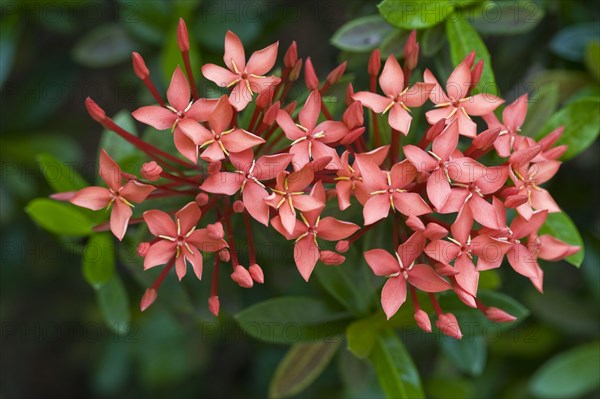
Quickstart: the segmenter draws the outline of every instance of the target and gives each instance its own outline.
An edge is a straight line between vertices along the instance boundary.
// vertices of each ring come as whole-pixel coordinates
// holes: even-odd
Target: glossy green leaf
[[[38,154],[36,158],[39,167],[46,180],[52,189],[57,192],[77,191],[89,185],[75,170],[63,162],[49,154],[43,153],[45,154]]]
[[[600,80],[600,41],[590,41],[587,46],[585,56],[585,60],[586,66],[591,75],[597,80]]]
[[[568,70],[547,70],[535,75],[531,83],[534,90],[539,91],[546,86],[555,84],[558,85],[558,99],[559,103],[563,103],[572,97],[576,93],[582,89],[593,83],[588,74],[582,71]]]
[[[25,210],[36,223],[49,232],[61,235],[70,236],[85,236],[91,234],[94,223],[79,209],[73,205],[44,198],[40,198],[30,201]]]
[[[372,350],[379,333],[379,329],[383,318],[381,315],[377,314],[370,317],[355,321],[349,325],[346,331],[346,336],[348,348],[357,358],[367,358],[370,354]]]
[[[446,36],[444,25],[439,24],[425,31],[420,42],[422,52],[424,56],[429,57],[435,55],[438,51],[442,49],[444,45],[447,41]]]
[[[385,330],[379,334],[369,358],[375,369],[382,389],[388,398],[404,398],[417,399],[425,397],[418,372],[410,355],[394,330]]]
[[[410,32],[406,30],[400,30],[396,29],[389,33],[382,41],[380,45],[381,55],[382,59],[387,59],[390,55],[394,55],[399,59],[402,55],[404,46]]]
[[[458,15],[446,21],[446,32],[450,47],[451,57],[454,65],[458,65],[472,51],[476,51],[476,61],[480,59],[484,60],[484,66],[480,81],[474,92],[480,93],[483,92],[497,95],[499,92],[492,68],[491,59],[485,43],[467,20]]]
[[[554,357],[547,362],[539,369],[535,373],[529,384],[530,391],[536,398],[573,398],[581,396],[592,391],[600,386],[600,342],[596,342],[583,345],[564,352]]]
[[[97,289],[112,278],[115,268],[115,255],[113,238],[110,233],[99,233],[91,236],[84,249],[82,256],[83,260],[82,265],[83,274],[87,282],[93,287]]]
[[[293,396],[301,392],[313,382],[325,369],[338,349],[340,341],[337,340],[333,341],[323,341],[307,343],[298,343],[293,345],[279,364],[269,386],[269,397],[274,398],[283,398]]]
[[[135,44],[129,37],[125,30],[119,25],[111,24],[97,26],[78,41],[73,49],[73,57],[79,63],[88,67],[98,68],[102,68],[115,65],[130,59],[132,51],[135,51]]]
[[[383,38],[394,29],[379,15],[371,15],[358,18],[350,21],[343,25],[336,31],[331,39],[331,44],[340,49],[352,52],[364,52],[372,50],[380,44]]]
[[[559,85],[556,83],[549,83],[549,84],[542,86],[529,98],[527,115],[524,123],[521,129],[524,135],[531,136],[535,135],[543,127],[546,122],[558,108],[559,102]]]
[[[391,24],[399,28],[410,30],[427,28],[435,25],[443,21],[454,13],[454,2],[448,1],[442,1],[428,2],[405,0],[384,0],[378,6],[380,14]]]
[[[272,343],[282,343],[286,344],[329,337],[339,334],[343,331],[350,315],[343,311],[335,309],[320,300],[306,297],[279,297],[256,304],[238,313],[235,317],[242,329],[249,335],[260,340]]]
[[[545,12],[544,8],[534,1],[522,0],[516,1],[498,1],[488,2],[481,10],[472,21],[473,27],[483,34],[501,35],[511,35],[522,34],[530,31],[536,27],[545,16]]]
[[[106,324],[113,331],[118,334],[124,334],[130,329],[130,317],[129,300],[123,283],[117,274],[113,274],[111,278],[96,291],[99,305]]]
[[[597,23],[594,22],[590,23],[584,23],[568,26],[561,30],[552,40],[550,44],[550,47],[553,52],[561,57],[571,61],[581,62],[584,61],[586,48],[590,41],[598,40],[600,36],[600,27]]]
[[[457,340],[447,337],[441,338],[440,345],[443,351],[457,367],[461,371],[475,377],[481,375],[485,366],[487,358],[487,348],[485,339],[481,336],[470,336]]]
[[[567,214],[563,212],[559,213],[549,213],[545,223],[539,231],[540,235],[545,234],[549,234],[569,244],[581,247],[580,251],[566,258],[565,260],[578,268],[584,260],[584,246],[583,241],[576,226]]]

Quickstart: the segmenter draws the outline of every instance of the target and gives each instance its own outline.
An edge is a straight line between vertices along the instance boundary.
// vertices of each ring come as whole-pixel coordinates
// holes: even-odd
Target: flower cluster
[[[473,94],[483,70],[483,61],[475,62],[475,53],[470,54],[454,70],[443,87],[428,69],[421,77],[413,76],[420,50],[413,31],[404,48],[403,65],[391,54],[381,70],[381,55],[376,49],[369,61],[370,90],[356,92],[348,83],[344,108],[336,120],[323,99],[333,85],[339,85],[347,64],[343,63],[329,73],[322,85],[310,60],[298,58],[296,43],[292,43],[283,57],[283,69],[272,72],[277,59],[278,42],[246,57],[242,41],[232,32],[226,33],[223,66],[208,64],[201,67],[202,75],[228,93],[218,98],[199,98],[189,58],[189,41],[185,22],[179,21],[178,42],[186,72],[176,67],[164,100],[155,87],[141,55],[133,53],[133,70],[148,88],[159,105],[144,106],[131,113],[136,120],[171,135],[179,154],[172,154],[143,141],[115,124],[95,102],[88,98],[86,105],[91,116],[106,128],[123,137],[146,154],[149,160],[141,168],[139,177],[123,172],[103,149],[100,154],[100,175],[108,187],[88,187],[76,193],[61,193],[56,197],[93,210],[112,208],[109,227],[120,241],[131,224],[145,223],[154,238],[139,244],[138,254],[144,258],[144,269],[165,265],[159,277],[141,298],[142,311],[155,301],[160,285],[173,266],[180,280],[190,264],[198,280],[203,276],[203,252],[216,253],[209,308],[215,315],[219,313],[218,284],[219,263],[231,263],[231,279],[245,289],[264,282],[264,272],[257,263],[251,224],[255,222],[271,227],[294,244],[294,260],[302,277],[308,281],[317,263],[341,266],[350,247],[375,225],[391,218],[388,250],[371,247],[363,256],[373,273],[386,279],[380,299],[387,318],[393,317],[410,293],[418,326],[431,332],[430,316],[420,308],[416,290],[427,292],[437,315],[436,325],[443,333],[459,339],[462,335],[454,314],[444,312],[434,294],[451,289],[468,307],[477,308],[493,321],[509,321],[515,319],[503,310],[487,306],[477,299],[479,272],[500,267],[504,257],[516,272],[528,278],[541,292],[544,274],[536,259],[559,260],[580,249],[538,232],[549,213],[560,209],[542,185],[557,172],[565,146],[553,146],[561,133],[560,128],[537,142],[519,130],[527,113],[527,94],[503,108],[501,120],[495,115],[504,100],[487,93]],[[131,219],[133,203],[170,196],[190,199],[182,209],[147,210],[140,218]],[[341,211],[361,206],[363,219],[357,224],[327,216],[327,203],[337,204]],[[289,100],[290,88],[298,82],[303,66],[307,94],[302,104]],[[420,133],[411,122],[414,110],[423,106],[429,127]],[[249,268],[241,266],[234,240],[247,239]],[[241,218],[246,228],[244,236],[232,231],[233,218]],[[323,241],[335,242],[335,251],[322,249]],[[407,138],[412,144],[400,145]],[[386,126],[390,138],[382,133]]]

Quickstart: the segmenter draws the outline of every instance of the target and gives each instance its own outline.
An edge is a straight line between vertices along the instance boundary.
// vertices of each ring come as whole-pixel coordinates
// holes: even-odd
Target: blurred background
[[[81,256],[78,244],[60,239],[34,225],[23,209],[31,199],[52,193],[41,172],[36,154],[47,153],[68,163],[92,183],[95,179],[97,150],[103,129],[88,117],[83,102],[90,95],[111,115],[153,102],[131,70],[131,51],[142,53],[161,92],[180,60],[176,39],[178,17],[185,17],[190,33],[196,77],[204,93],[208,86],[199,73],[200,62],[222,63],[223,38],[228,28],[239,35],[249,53],[279,39],[281,53],[296,39],[301,57],[310,56],[321,78],[342,60],[350,59],[348,73],[355,76],[354,88],[366,88],[366,63],[371,49],[378,45],[399,56],[407,33],[384,24],[373,41],[353,49],[352,42],[333,45],[330,39],[342,25],[357,17],[378,14],[376,1],[52,1],[1,1],[0,41],[0,155],[1,159],[0,212],[0,317],[1,323],[0,398],[62,397],[116,398],[127,397],[267,397],[268,384],[287,347],[262,343],[242,334],[230,315],[262,299],[287,294],[320,295],[318,284],[304,285],[294,269],[276,274],[273,281],[251,290],[232,289],[221,294],[228,297],[219,323],[203,324],[185,312],[176,312],[159,302],[143,316],[136,307],[144,289],[124,260],[116,265],[130,299],[131,326],[126,334],[118,335],[104,324],[95,293],[81,275]],[[530,309],[530,316],[510,334],[490,341],[482,368],[459,370],[436,344],[410,338],[407,344],[423,377],[428,397],[531,397],[536,391],[531,379],[546,362],[564,352],[597,341],[600,336],[600,212],[600,160],[597,141],[585,153],[565,163],[548,187],[559,205],[571,216],[586,242],[585,259],[580,270],[562,261],[545,267],[545,295],[541,295],[526,281],[504,272],[496,285]],[[508,103],[527,90],[538,98],[552,112],[582,90],[598,95],[599,51],[588,54],[588,42],[599,42],[600,1],[562,1],[523,2],[533,18],[473,22],[488,46],[499,88]],[[373,371],[342,349],[316,381],[298,397],[381,397]],[[424,64],[449,70],[450,60],[443,31],[430,30]],[[207,282],[187,281],[188,304],[200,320],[211,320],[206,308]],[[564,384],[575,384],[576,392],[593,398],[599,395],[594,375],[579,384],[566,371]],[[597,369],[600,359],[590,358],[576,362],[578,373]]]

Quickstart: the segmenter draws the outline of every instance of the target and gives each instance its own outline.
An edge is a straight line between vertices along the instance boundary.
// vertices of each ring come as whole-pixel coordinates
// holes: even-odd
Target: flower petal
[[[278,174],[285,170],[291,161],[293,156],[290,154],[278,154],[274,155],[268,155],[262,156],[256,161],[255,166],[253,171],[253,175],[259,180],[263,181],[270,180],[274,179]]]
[[[177,119],[177,115],[168,109],[158,106],[143,106],[131,113],[133,117],[140,122],[153,127],[158,130],[165,130],[171,128]]]
[[[234,71],[234,63],[240,73],[246,69],[245,57],[245,53],[243,45],[241,41],[237,35],[231,31],[227,31],[225,39],[224,52],[224,61],[228,68],[232,71]]]
[[[120,189],[122,180],[122,173],[121,169],[117,163],[108,155],[104,149],[101,149],[99,157],[99,174],[104,181],[113,191],[117,191]]]
[[[467,114],[475,116],[480,116],[485,115],[493,111],[505,101],[500,98],[486,93],[480,93],[482,94],[477,94],[468,98],[467,101],[461,103]]]
[[[449,283],[435,272],[433,268],[424,264],[415,264],[412,269],[408,273],[408,282],[412,285],[420,290],[427,292],[441,292],[450,289],[451,287]]]
[[[294,249],[294,259],[298,269],[303,278],[308,281],[311,274],[320,256],[318,247],[315,242],[313,235],[308,235],[296,242]]]
[[[372,110],[376,113],[382,113],[393,101],[389,98],[378,94],[365,91],[361,91],[354,94],[352,97],[355,101],[359,101],[365,106]]]
[[[301,125],[310,131],[312,131],[315,127],[321,111],[321,97],[318,91],[314,89],[310,94],[307,99],[303,108],[299,113],[299,121]]]
[[[201,98],[194,101],[194,102],[188,111],[186,111],[185,116],[198,122],[204,122],[208,121],[209,116],[212,112],[218,103],[218,99],[211,99]]]
[[[264,75],[272,69],[276,61],[278,49],[278,41],[260,50],[253,53],[247,63],[246,68],[248,74],[260,75]]]
[[[146,254],[144,258],[144,271],[150,268],[158,265],[165,264],[175,255],[177,243],[165,240],[160,240],[155,243],[151,245]]]
[[[263,188],[254,182],[248,181],[241,196],[246,209],[253,218],[268,227],[269,215],[269,208],[264,199],[268,196],[268,192]]]
[[[449,197],[452,191],[449,183],[443,170],[441,169],[437,169],[430,175],[426,185],[428,199],[432,204],[435,208],[439,210],[443,208]]]
[[[240,152],[249,149],[266,141],[262,138],[257,136],[245,130],[241,129],[237,129],[229,134],[222,136],[221,141],[227,150],[231,152]]]
[[[466,254],[462,254],[456,261],[454,265],[455,269],[459,272],[455,277],[459,285],[469,294],[473,296],[477,296],[477,290],[479,278],[479,274],[470,258]]]
[[[218,134],[223,132],[227,130],[230,126],[233,115],[233,110],[226,96],[222,96],[219,100],[212,113],[210,114],[208,119],[210,126],[214,132]]]
[[[387,319],[391,318],[399,309],[406,300],[406,280],[401,276],[388,278],[382,289],[381,300],[382,307],[386,315]]]
[[[407,136],[411,125],[412,119],[411,115],[399,104],[394,104],[390,110],[388,121],[391,127]]]
[[[132,202],[139,203],[143,202],[151,192],[156,189],[153,185],[144,184],[134,180],[130,180],[123,186],[119,192],[121,196],[128,200]]]
[[[199,188],[203,190],[212,193],[218,194],[233,195],[239,190],[242,184],[245,179],[241,174],[229,172],[220,172],[208,176]]]
[[[213,82],[221,87],[225,87],[229,86],[232,82],[239,78],[239,75],[236,74],[227,69],[214,64],[206,64],[202,66],[202,73],[205,78]]]
[[[382,249],[374,249],[365,252],[364,256],[367,263],[372,270],[375,275],[380,276],[388,276],[396,273],[400,271],[400,267],[396,258],[388,252]]]
[[[110,220],[110,224],[111,230],[116,237],[120,240],[122,240],[126,232],[128,226],[129,220],[132,215],[132,211],[131,207],[127,205],[122,201],[117,199],[114,203],[112,209]]]
[[[306,136],[306,133],[297,126],[296,125],[289,114],[284,110],[279,110],[276,118],[276,122],[283,131],[287,138],[291,140],[296,140]]]
[[[369,225],[387,217],[389,213],[390,209],[390,204],[389,195],[383,194],[381,195],[373,195],[365,204],[363,209],[364,225]]]
[[[170,105],[178,111],[182,111],[186,109],[190,102],[190,87],[186,78],[181,70],[179,66],[177,66],[174,72],[169,86],[167,92],[167,98]]]
[[[419,194],[410,192],[403,192],[401,193],[395,193],[392,195],[393,199],[394,207],[403,214],[407,216],[418,216],[433,212],[427,204],[421,197]]]
[[[108,206],[111,200],[110,191],[103,187],[99,187],[93,186],[84,188],[77,192],[70,200],[70,202],[78,206],[93,210],[99,210],[104,208]]]
[[[427,172],[432,171],[438,167],[438,161],[428,154],[425,151],[418,147],[413,145],[407,145],[402,148],[406,157],[415,167],[419,173]]]
[[[350,236],[360,229],[360,227],[353,223],[338,220],[332,217],[326,217],[321,219],[319,223],[317,233],[318,237],[324,239],[328,241],[336,241],[341,240]]]
[[[175,129],[173,138],[176,149],[186,158],[195,164],[197,163],[198,159],[198,147],[190,137],[184,133],[184,131],[178,127]]]
[[[402,69],[393,54],[387,59],[382,72],[379,78],[379,83],[384,93],[388,96],[396,97],[403,91],[404,85],[404,75]]]
[[[391,168],[390,172],[392,187],[399,189],[404,188],[414,180],[417,174],[417,170],[410,161],[404,160],[404,161],[397,163]]]
[[[162,211],[158,210],[150,210],[143,213],[143,218],[152,234],[157,237],[161,235],[166,236],[172,237],[176,237],[177,233],[177,229],[176,225],[170,216],[166,213]]]
[[[446,86],[446,91],[449,97],[456,100],[460,99],[465,98],[467,94],[470,87],[471,81],[471,72],[468,64],[463,61],[454,69],[447,81]]]
[[[187,235],[197,224],[201,217],[202,213],[199,207],[195,201],[187,204],[175,214],[176,218],[179,222],[180,235]]]

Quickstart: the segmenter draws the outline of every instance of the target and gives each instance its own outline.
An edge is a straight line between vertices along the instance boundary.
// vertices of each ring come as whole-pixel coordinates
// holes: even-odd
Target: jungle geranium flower
[[[320,252],[317,238],[323,239],[327,241],[338,241],[348,237],[361,228],[353,223],[341,221],[331,217],[325,217],[321,220],[321,214],[323,207],[314,211],[304,212],[300,214],[302,220],[297,220],[293,230],[290,234],[284,227],[279,216],[275,217],[272,221],[273,227],[288,239],[295,239],[294,254],[295,262],[302,276],[307,282],[320,256]],[[320,180],[312,189],[311,194],[314,198],[324,203],[326,199],[324,189]]]
[[[147,250],[144,259],[144,270],[166,263],[175,256],[176,275],[180,280],[186,275],[186,261],[190,263],[198,279],[202,278],[203,261],[202,252],[215,252],[227,247],[227,244],[223,238],[223,229],[220,223],[216,223],[212,229],[195,229],[201,215],[201,210],[195,202],[190,202],[175,214],[175,221],[165,212],[158,210],[151,210],[144,213],[143,217],[151,233],[159,239]],[[214,233],[219,230],[221,234]]]
[[[493,112],[482,116],[490,129],[500,127],[501,131],[499,137],[494,141],[494,146],[499,156],[504,158],[509,157],[513,149],[515,141],[518,137],[526,117],[528,104],[528,95],[524,94],[518,98],[512,103],[505,107],[502,113],[503,122],[501,123]]]
[[[200,157],[208,162],[216,162],[222,160],[232,152],[241,152],[249,149],[256,145],[264,143],[265,140],[253,134],[235,126],[230,127],[233,115],[233,110],[226,96],[222,96],[214,109],[210,114],[208,118],[208,123],[210,130],[200,124],[181,126],[182,132],[189,137],[198,148],[205,148]]]
[[[325,121],[317,125],[317,123],[321,110],[321,97],[318,91],[315,90],[309,95],[303,108],[299,114],[299,124],[294,123],[289,113],[283,110],[278,111],[276,120],[288,139],[293,140],[289,152],[294,156],[292,161],[295,170],[299,170],[312,160],[327,157],[331,158],[330,164],[335,169],[339,168],[340,162],[336,150],[328,145],[341,139],[349,130],[343,122],[335,121]]]
[[[403,244],[399,245],[393,256],[383,249],[374,249],[363,253],[366,261],[376,275],[388,277],[381,294],[381,304],[388,319],[392,317],[406,300],[407,283],[425,292],[441,292],[451,288],[450,284],[440,276],[428,265],[414,263],[423,249],[422,242],[417,242],[412,238],[417,236],[413,235]]]
[[[433,125],[441,119],[457,120],[460,134],[469,137],[475,137],[477,133],[477,126],[475,122],[471,120],[470,116],[480,116],[485,115],[495,110],[504,100],[490,94],[477,94],[473,96],[469,96],[472,79],[471,71],[467,60],[463,60],[454,70],[448,79],[445,92],[432,73],[426,68],[424,75],[424,82],[436,84],[430,95],[430,100],[436,104],[437,109],[426,112],[427,121]]]
[[[266,155],[254,160],[253,150],[248,150],[238,153],[232,153],[230,159],[235,169],[233,172],[219,172],[208,177],[199,188],[208,192],[228,195],[232,195],[239,191],[241,192],[243,204],[252,217],[264,225],[268,225],[269,217],[269,208],[264,199],[269,195],[263,182],[273,179],[287,168],[292,158],[291,154]]]
[[[212,64],[205,64],[202,68],[202,73],[206,78],[223,87],[234,87],[229,96],[230,103],[239,111],[243,110],[252,99],[253,93],[259,93],[264,90],[269,90],[281,80],[276,76],[263,76],[271,70],[276,60],[278,47],[278,41],[263,49],[253,53],[247,63],[242,42],[233,32],[228,31],[225,40],[224,62],[228,69]]]
[[[528,164],[512,163],[509,173],[519,194],[527,196],[527,201],[521,205],[517,207],[517,211],[526,219],[530,219],[535,210],[546,210],[550,213],[560,212],[560,209],[548,191],[538,186],[553,178],[562,164],[558,161],[545,161],[543,162]]]
[[[404,88],[404,74],[399,64],[394,55],[390,55],[387,60],[379,80],[380,86],[384,92],[385,96],[365,91],[359,92],[353,95],[353,99],[359,101],[364,105],[377,113],[385,113],[389,111],[388,121],[391,127],[407,136],[412,120],[409,107],[420,107],[426,102],[431,92],[436,85],[432,83],[417,83],[413,86]]]
[[[142,203],[150,193],[155,190],[154,186],[141,183],[135,180],[130,180],[123,184],[123,178],[121,169],[117,163],[102,149],[99,158],[99,173],[101,178],[108,186],[108,188],[94,186],[85,188],[77,192],[69,201],[76,205],[93,210],[99,210],[103,208],[112,206],[110,221],[110,228],[114,235],[121,241],[124,236],[130,219],[132,214],[133,203]]]

